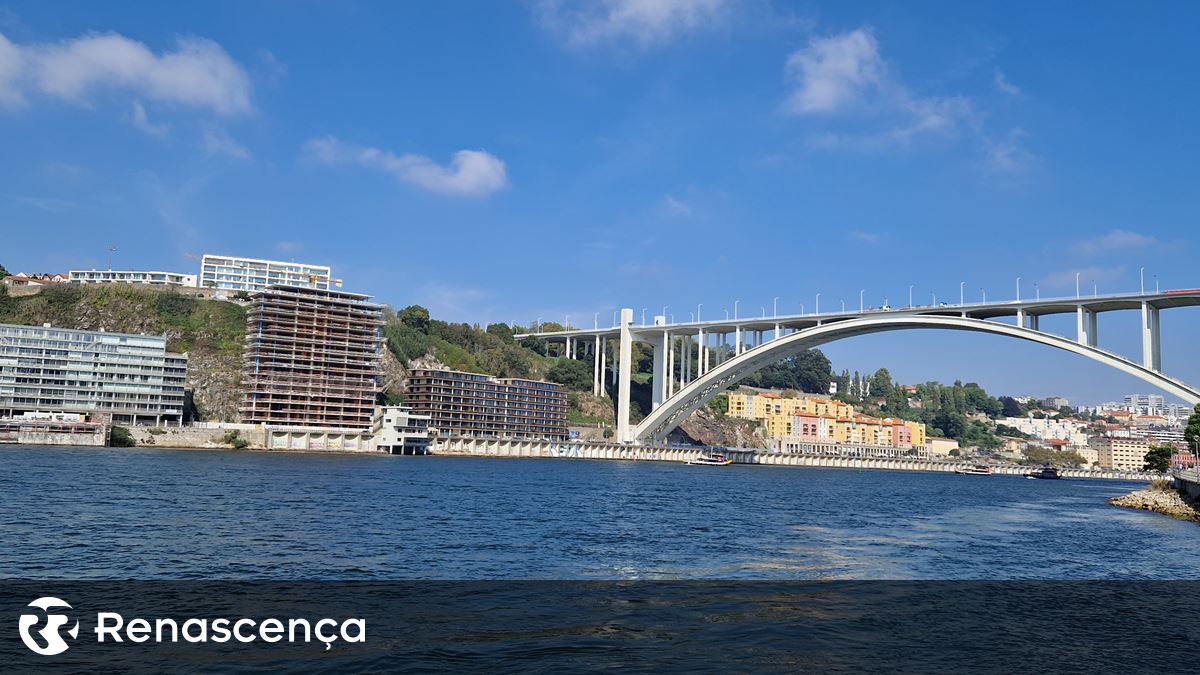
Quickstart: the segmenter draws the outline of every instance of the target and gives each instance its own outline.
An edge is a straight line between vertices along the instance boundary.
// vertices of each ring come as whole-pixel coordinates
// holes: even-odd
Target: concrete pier
[[[434,440],[429,454],[492,457],[520,457],[642,461],[684,462],[715,451],[699,447],[680,447],[657,445],[633,445],[599,442],[551,442],[513,439],[443,438]],[[971,463],[913,458],[875,458],[783,453],[755,449],[717,449],[738,464],[932,472],[951,473]],[[1081,478],[1131,480],[1150,480],[1164,477],[1157,473],[1075,469],[1062,469],[1059,474],[1065,478]],[[992,466],[996,475],[1023,475],[1033,471],[1033,467],[1014,465]]]

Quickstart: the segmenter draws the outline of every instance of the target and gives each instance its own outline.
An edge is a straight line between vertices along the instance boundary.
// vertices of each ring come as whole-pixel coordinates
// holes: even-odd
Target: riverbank
[[[1107,502],[1111,505],[1155,512],[1182,520],[1200,523],[1200,503],[1185,497],[1181,492],[1166,481],[1153,481],[1149,487],[1123,496],[1110,498]]]

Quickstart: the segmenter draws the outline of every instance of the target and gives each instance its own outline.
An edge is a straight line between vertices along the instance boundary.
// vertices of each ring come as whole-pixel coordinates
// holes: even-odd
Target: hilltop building
[[[69,283],[78,284],[119,283],[164,286],[173,286],[196,287],[197,276],[179,273],[155,271],[97,270],[71,270],[69,274]]]
[[[243,397],[240,409],[242,422],[269,425],[347,429],[370,429],[379,385],[383,319],[381,306],[367,302],[368,295],[283,286],[273,286],[254,297],[247,315],[247,334],[243,375]]]
[[[29,413],[77,413],[110,417],[114,423],[132,425],[182,424],[184,411],[187,355],[166,352],[166,337],[55,328],[47,324],[40,327],[0,324],[0,417]]]
[[[566,394],[558,384],[515,378],[496,378],[488,375],[446,370],[417,369],[410,372],[406,400],[416,414],[429,416],[431,432],[439,436],[466,436],[500,438],[516,438],[559,441],[567,439],[566,416]]]
[[[205,254],[202,258],[201,271],[199,282],[200,287],[237,292],[241,291],[249,293],[261,292],[273,285],[289,286],[329,291],[331,280],[339,287],[341,282],[331,279],[331,269],[327,266],[269,260]]]

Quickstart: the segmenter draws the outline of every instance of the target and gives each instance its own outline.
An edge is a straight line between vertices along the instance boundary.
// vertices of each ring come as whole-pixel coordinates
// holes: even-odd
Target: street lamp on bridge
[[[1077,296],[1076,294],[1077,299],[1081,297],[1080,288],[1080,272],[1075,273],[1076,286]]]
[[[908,290],[909,292],[909,300],[908,304],[909,308],[913,307],[913,291],[914,285],[910,285]]]
[[[738,308],[740,301],[740,299],[736,299],[734,303],[733,316],[736,321],[738,317]]]
[[[701,313],[702,303],[698,303],[695,315],[695,319],[697,322],[701,321]]]
[[[642,308],[642,325],[645,326],[646,324],[646,316],[647,308],[643,307],[645,308]]]
[[[981,287],[982,303],[980,304],[986,304],[987,302],[986,290],[985,289]]]
[[[778,317],[778,302],[779,298],[777,295],[773,300],[773,317]]]
[[[864,310],[864,299],[865,289],[861,289],[860,292],[860,312],[861,314]]]
[[[1016,279],[1016,299],[1019,303],[1020,299],[1020,287],[1021,277],[1017,276]]]
[[[1143,266],[1139,268],[1139,275],[1140,293],[1144,295],[1145,294],[1145,290],[1144,275],[1145,267]]]
[[[821,293],[816,293],[815,304],[815,308],[814,315],[820,315],[819,304],[819,300],[821,296]]]
[[[965,305],[965,281],[960,281],[960,306]]]
[[[594,313],[594,329],[598,329],[598,320],[599,312]]]

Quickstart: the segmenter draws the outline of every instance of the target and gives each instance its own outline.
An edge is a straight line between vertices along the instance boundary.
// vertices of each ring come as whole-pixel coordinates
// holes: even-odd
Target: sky
[[[1199,288],[1196,167],[1200,7],[1194,3],[882,2],[827,3],[756,0],[630,0],[495,2],[0,2],[0,263],[15,273],[106,267],[123,268],[196,273],[203,252],[329,264],[345,287],[397,307],[424,304],[436,318],[473,323],[552,321],[608,325],[619,306],[689,317],[718,318],[737,301],[743,314],[792,313],[857,305],[906,304],[910,285],[916,302],[969,300],[1013,298],[1019,276],[1025,295],[1074,296],[1075,273],[1101,293],[1138,290],[1140,275],[1163,288]],[[855,338],[825,347],[837,371],[887,368],[902,382],[974,380],[995,394],[1063,395],[1079,404],[1112,400],[1150,386],[1078,356],[993,336],[917,331]],[[1164,312],[1164,371],[1200,384],[1195,345],[1200,309]],[[1141,354],[1136,314],[1112,313],[1100,316],[1100,346],[1135,357]],[[1074,318],[1044,319],[1042,328],[1071,335]]]

